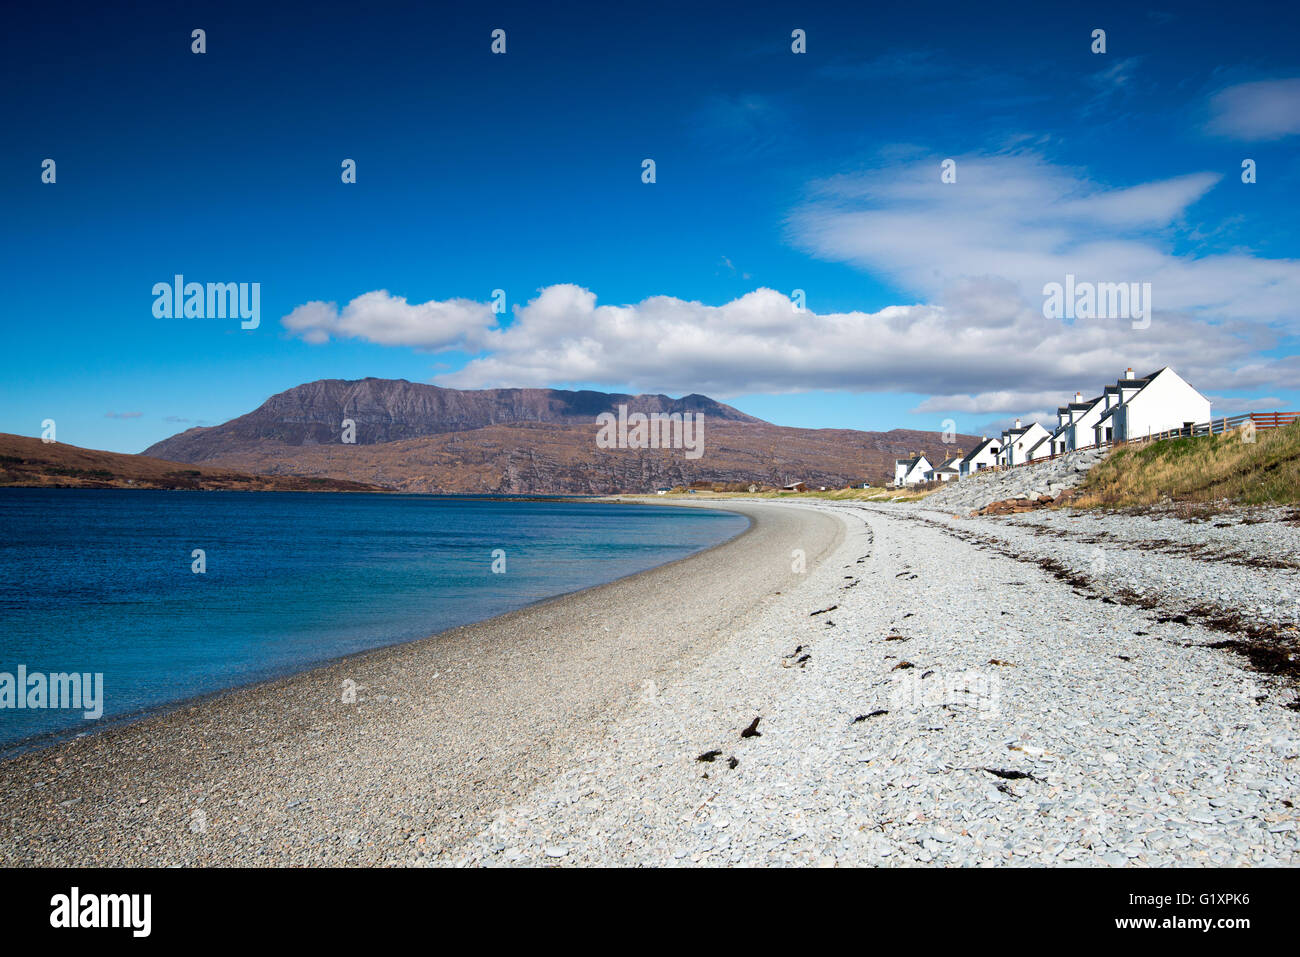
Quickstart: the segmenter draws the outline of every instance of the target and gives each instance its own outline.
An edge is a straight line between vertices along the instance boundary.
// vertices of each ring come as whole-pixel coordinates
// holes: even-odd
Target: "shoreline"
[[[727,539],[683,557],[611,580],[533,600],[511,611],[472,621],[438,632],[330,657],[300,666],[291,666],[281,672],[247,680],[227,687],[196,694],[168,702],[146,706],[100,719],[93,728],[74,727],[42,732],[9,742],[0,742],[0,775],[5,762],[74,740],[97,736],[112,730],[191,708],[239,692],[306,674],[316,669],[328,667],[383,650],[435,639],[458,629],[486,625],[501,618],[593,589],[613,585],[635,576],[697,557],[739,539],[751,531],[754,522],[751,518],[746,528]],[[621,504],[617,501],[591,498],[582,500],[593,504]],[[696,507],[694,503],[653,503],[675,505],[679,507]],[[530,499],[530,501],[564,501],[552,499]],[[185,490],[154,489],[149,491],[189,491]],[[622,504],[652,504],[630,502]],[[727,511],[715,508],[706,510]]]
[[[805,547],[810,569],[842,540],[843,524],[835,518],[756,503],[679,505],[736,511],[750,518],[750,527],[719,545],[609,583],[542,600],[512,612],[410,642],[359,652],[288,676],[218,693],[87,735],[19,754],[0,763],[0,865],[35,864],[384,864],[434,858],[548,771],[581,740],[596,734],[644,685],[684,668],[734,633],[745,613],[791,582],[789,548]],[[354,682],[356,703],[341,701],[345,681]],[[361,820],[379,830],[352,841]],[[384,780],[387,801],[376,801],[373,781]],[[290,826],[289,819],[309,812],[309,827]]]

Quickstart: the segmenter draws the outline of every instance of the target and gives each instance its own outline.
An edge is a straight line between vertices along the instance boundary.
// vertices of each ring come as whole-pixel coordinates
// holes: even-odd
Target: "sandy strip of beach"
[[[718,505],[750,517],[749,531],[714,549],[649,571],[412,643],[352,656],[289,678],[264,683],[12,759],[0,765],[0,861],[1,865],[397,865],[438,861],[484,827],[498,809],[513,804],[571,763],[581,750],[598,744],[618,716],[703,661],[806,575],[792,570],[792,551],[802,550],[810,570],[842,544],[846,525],[839,515],[786,505],[740,502]],[[355,682],[355,703],[343,702],[345,682]]]

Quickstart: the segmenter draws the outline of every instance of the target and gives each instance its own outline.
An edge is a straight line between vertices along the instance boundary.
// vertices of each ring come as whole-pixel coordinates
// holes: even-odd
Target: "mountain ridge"
[[[151,445],[140,454],[189,462],[205,461],[271,441],[291,447],[341,443],[344,418],[355,422],[355,445],[372,445],[500,425],[525,423],[578,424],[594,422],[597,415],[625,404],[630,412],[701,413],[713,420],[767,424],[704,395],[692,394],[676,400],[661,394],[632,395],[588,390],[522,389],[458,390],[399,379],[366,378],[357,380],[333,379],[316,380],[276,393],[251,412],[216,426],[192,428]]]
[[[699,394],[680,397],[540,389],[454,390],[396,380],[319,380],[277,393],[253,411],[217,426],[192,429],[152,445],[142,454],[275,476],[304,476],[366,482],[409,492],[499,494],[606,494],[703,483],[781,485],[794,481],[836,488],[868,481],[878,486],[893,481],[893,459],[921,451],[937,461],[975,445],[975,436],[958,436],[946,443],[940,433],[898,429],[883,433],[841,429],[801,429],[774,425]],[[693,459],[682,449],[600,448],[596,416],[621,404],[633,412],[701,412],[705,415],[703,456]],[[356,443],[344,443],[343,419],[355,421]]]

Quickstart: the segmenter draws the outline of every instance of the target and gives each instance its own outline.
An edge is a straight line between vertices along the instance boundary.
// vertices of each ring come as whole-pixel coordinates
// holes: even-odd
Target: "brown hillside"
[[[144,456],[86,449],[61,443],[45,443],[38,438],[0,433],[0,486],[110,488],[306,491],[384,491],[376,486],[336,478],[282,475],[272,477],[246,474],[226,467],[196,466]]]
[[[606,494],[616,492],[642,492],[663,486],[689,485],[693,481],[775,484],[801,480],[812,486],[841,487],[868,481],[877,486],[893,480],[894,459],[916,449],[934,457],[953,452],[954,446],[942,444],[938,433],[898,430],[886,433],[785,428],[764,423],[706,420],[703,457],[690,461],[681,450],[599,449],[594,422],[576,425],[526,423],[494,426],[380,444],[292,446],[267,444],[210,458],[207,463],[270,475],[320,476],[381,484],[405,491],[495,494]],[[954,447],[971,449],[976,439],[959,435]]]

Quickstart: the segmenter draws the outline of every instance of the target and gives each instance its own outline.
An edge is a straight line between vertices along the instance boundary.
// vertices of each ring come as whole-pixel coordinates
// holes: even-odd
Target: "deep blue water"
[[[735,514],[651,506],[459,499],[415,495],[101,490],[0,489],[0,672],[103,672],[105,718],[118,717],[304,668],[336,656],[409,640],[506,612],[548,597],[610,581],[699,551],[744,531],[748,520]],[[36,733],[93,731],[98,724],[73,711],[0,708],[0,750]],[[206,574],[192,571],[193,549],[206,552]],[[494,548],[505,550],[505,574],[492,573]]]

